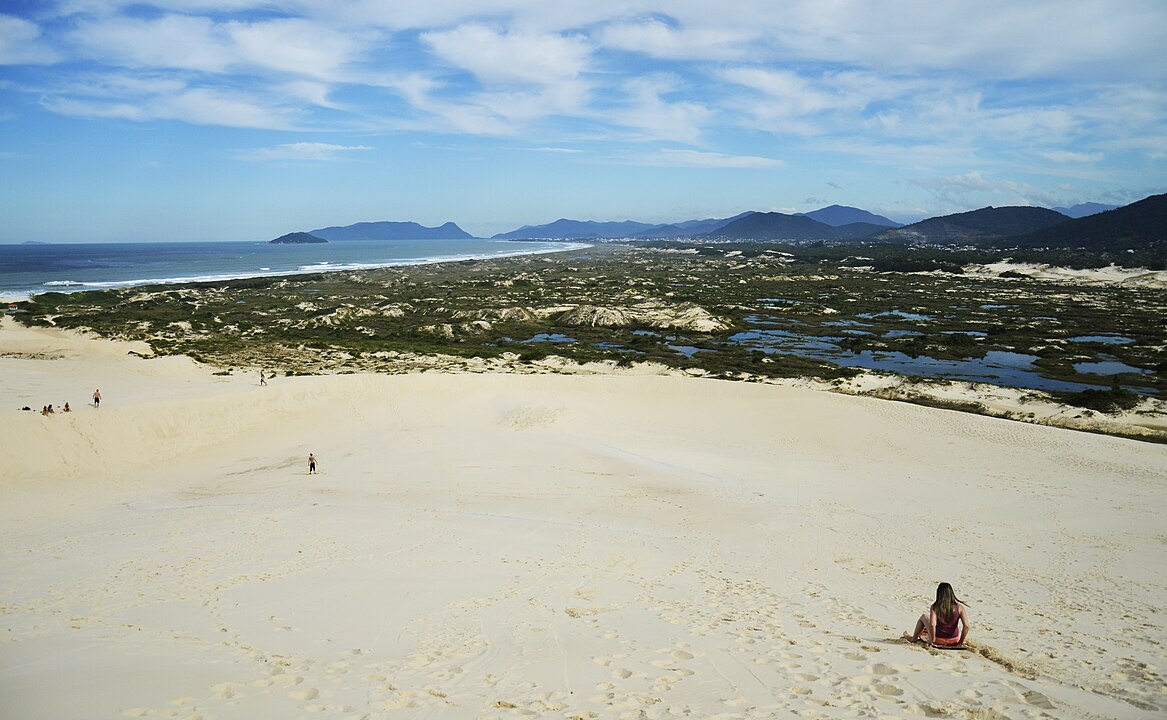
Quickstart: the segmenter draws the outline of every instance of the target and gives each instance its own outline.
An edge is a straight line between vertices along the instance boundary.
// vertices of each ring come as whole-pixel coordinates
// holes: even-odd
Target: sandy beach
[[[258,371],[224,375],[184,357],[144,358],[149,347],[21,326],[0,320],[0,614],[0,717],[27,720],[83,718],[767,718],[771,717],[1160,718],[1167,709],[1164,597],[1167,593],[1167,446],[818,390],[792,383],[754,384],[639,372],[600,374],[412,373],[277,377],[261,388]],[[942,580],[950,582],[972,610],[970,650],[933,650],[901,641]],[[46,417],[18,409],[68,401],[74,412]],[[307,474],[308,453],[319,458],[319,474]]]

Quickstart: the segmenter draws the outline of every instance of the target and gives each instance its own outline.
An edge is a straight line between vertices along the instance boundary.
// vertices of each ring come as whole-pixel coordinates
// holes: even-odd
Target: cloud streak
[[[643,158],[643,162],[661,165],[706,168],[769,168],[778,167],[784,164],[781,160],[755,156],[745,156],[689,150],[664,148],[653,155]]]
[[[315,142],[298,142],[283,144],[274,147],[256,148],[238,151],[237,156],[242,159],[257,162],[288,161],[331,162],[348,159],[355,153],[363,153],[376,150],[369,146],[352,146]]]

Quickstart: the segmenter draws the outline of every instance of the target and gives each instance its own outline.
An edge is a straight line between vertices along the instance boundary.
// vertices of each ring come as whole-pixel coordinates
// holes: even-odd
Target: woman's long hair
[[[938,617],[946,621],[950,621],[958,612],[958,604],[962,603],[955,594],[951,585],[947,582],[943,582],[938,585],[936,593],[936,600],[931,607],[936,613]]]

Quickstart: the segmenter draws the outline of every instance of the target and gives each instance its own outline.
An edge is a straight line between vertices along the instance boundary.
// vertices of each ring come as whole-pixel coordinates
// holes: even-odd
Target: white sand
[[[1090,268],[1080,269],[1032,263],[1020,263],[1006,260],[999,262],[981,265],[971,264],[964,267],[964,271],[968,276],[997,277],[1007,271],[1022,275],[1031,280],[1049,281],[1065,284],[1098,285],[1111,285],[1132,287],[1167,288],[1167,271],[1154,271],[1143,268],[1130,268],[1113,265],[1101,268]]]
[[[1164,598],[1167,594],[1167,446],[791,387],[672,377],[436,374],[280,378],[261,388],[256,375],[221,377],[183,358],[138,359],[119,344],[21,328],[0,324],[0,539],[0,718],[576,718],[759,717],[1158,718],[1167,710]],[[931,651],[897,641],[944,579],[972,604],[976,651]],[[69,400],[76,412],[50,417],[16,410]],[[309,451],[320,458],[320,475],[305,475]],[[99,411],[85,403],[97,386],[105,398]]]

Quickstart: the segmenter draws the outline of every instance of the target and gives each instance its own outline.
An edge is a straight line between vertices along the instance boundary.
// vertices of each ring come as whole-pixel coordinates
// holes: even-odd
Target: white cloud
[[[776,70],[754,67],[740,67],[724,71],[720,74],[725,80],[753,89],[761,93],[765,98],[754,113],[761,117],[785,117],[807,115],[831,108],[864,105],[863,99],[831,91],[829,82],[816,81],[789,70]]]
[[[1079,152],[1064,150],[1049,150],[1039,153],[1044,157],[1052,161],[1060,163],[1093,163],[1102,161],[1105,157],[1103,153],[1097,152]]]
[[[986,205],[1005,206],[1019,205],[1026,206],[1052,207],[1058,204],[1057,199],[1046,191],[1028,184],[1002,179],[986,178],[977,170],[957,175],[915,179],[910,183],[928,191],[944,206],[955,212]]]
[[[688,150],[666,148],[653,155],[645,156],[642,160],[648,164],[692,167],[715,168],[767,168],[780,166],[784,164],[781,160],[755,156],[746,156]]]
[[[663,96],[673,93],[679,89],[679,79],[666,75],[644,76],[627,81],[622,88],[628,104],[607,109],[605,113],[612,123],[638,130],[642,140],[663,140],[694,144],[700,140],[703,125],[711,120],[713,113],[709,108],[699,103],[681,100],[670,101]]]
[[[550,84],[573,79],[588,69],[591,47],[583,37],[543,33],[503,32],[480,24],[469,24],[447,31],[423,33],[421,37],[440,57],[458,67],[469,71],[482,81],[488,83],[523,83]]]
[[[240,151],[236,154],[243,159],[260,162],[275,161],[335,161],[344,159],[351,154],[375,150],[368,146],[351,146],[314,142],[299,142],[264,148],[259,148]]]
[[[195,124],[267,129],[293,129],[296,125],[296,113],[255,99],[251,93],[243,93],[214,88],[194,88],[184,92],[158,101],[154,106],[157,117],[183,120]]]
[[[976,78],[1014,78],[1040,76],[1078,80],[1131,77],[1164,77],[1163,65],[1147,60],[1157,56],[1165,40],[1162,28],[1167,27],[1167,6],[1154,0],[1124,3],[1121,7],[1088,1],[1039,0],[1021,3],[1004,0],[968,0],[938,3],[921,0],[903,0],[894,3],[824,2],[805,0],[783,4],[758,17],[773,35],[780,57],[858,65],[880,72],[923,74],[939,70],[952,71]]]
[[[225,28],[235,47],[235,51],[242,61],[257,66],[304,76],[336,79],[341,77],[344,66],[360,56],[365,46],[373,37],[370,32],[341,31],[320,23],[301,19],[283,19],[261,22],[231,22]]]
[[[51,110],[77,116],[175,120],[240,127],[311,130],[380,129],[529,138],[532,145],[557,146],[617,139],[701,146],[704,139],[763,129],[802,154],[827,151],[880,167],[912,168],[919,175],[957,177],[970,168],[993,168],[1044,158],[1038,173],[1106,172],[1127,157],[1156,161],[1167,156],[1167,65],[1155,62],[1166,39],[1167,5],[1158,0],[1134,0],[1109,6],[1088,0],[951,0],[895,0],[877,5],[846,0],[741,0],[720,4],[697,0],[531,0],[391,2],[380,0],[151,0],[147,14],[138,0],[61,0],[23,18],[0,14],[0,63],[72,62],[22,69],[0,89],[34,98]],[[707,164],[747,161],[694,150],[653,157]]]
[[[246,128],[291,130],[297,128],[299,114],[274,102],[266,102],[251,94],[222,88],[190,87],[177,81],[160,78],[144,78],[137,82],[131,77],[115,75],[105,78],[94,78],[91,88],[75,86],[62,93],[44,95],[41,105],[54,112],[77,117],[118,118],[136,121],[177,120],[198,125],[213,125]]]
[[[23,19],[7,15],[0,15],[0,65],[33,64],[42,64],[56,62],[60,57],[58,52],[42,41],[42,31],[37,24]]]
[[[105,64],[131,68],[178,69],[217,73],[226,71],[239,60],[238,53],[223,31],[210,18],[172,15],[150,20],[134,18],[104,18],[80,22],[67,38],[85,56]]]
[[[689,28],[676,28],[656,18],[637,22],[623,22],[603,27],[595,36],[599,43],[608,48],[639,53],[658,58],[685,59],[741,59],[749,57],[757,38],[756,31],[733,27],[700,26]]]
[[[329,94],[333,87],[326,83],[309,80],[294,80],[281,85],[282,89],[285,95],[304,101],[317,106],[336,109],[340,109],[340,106],[329,99]]]

